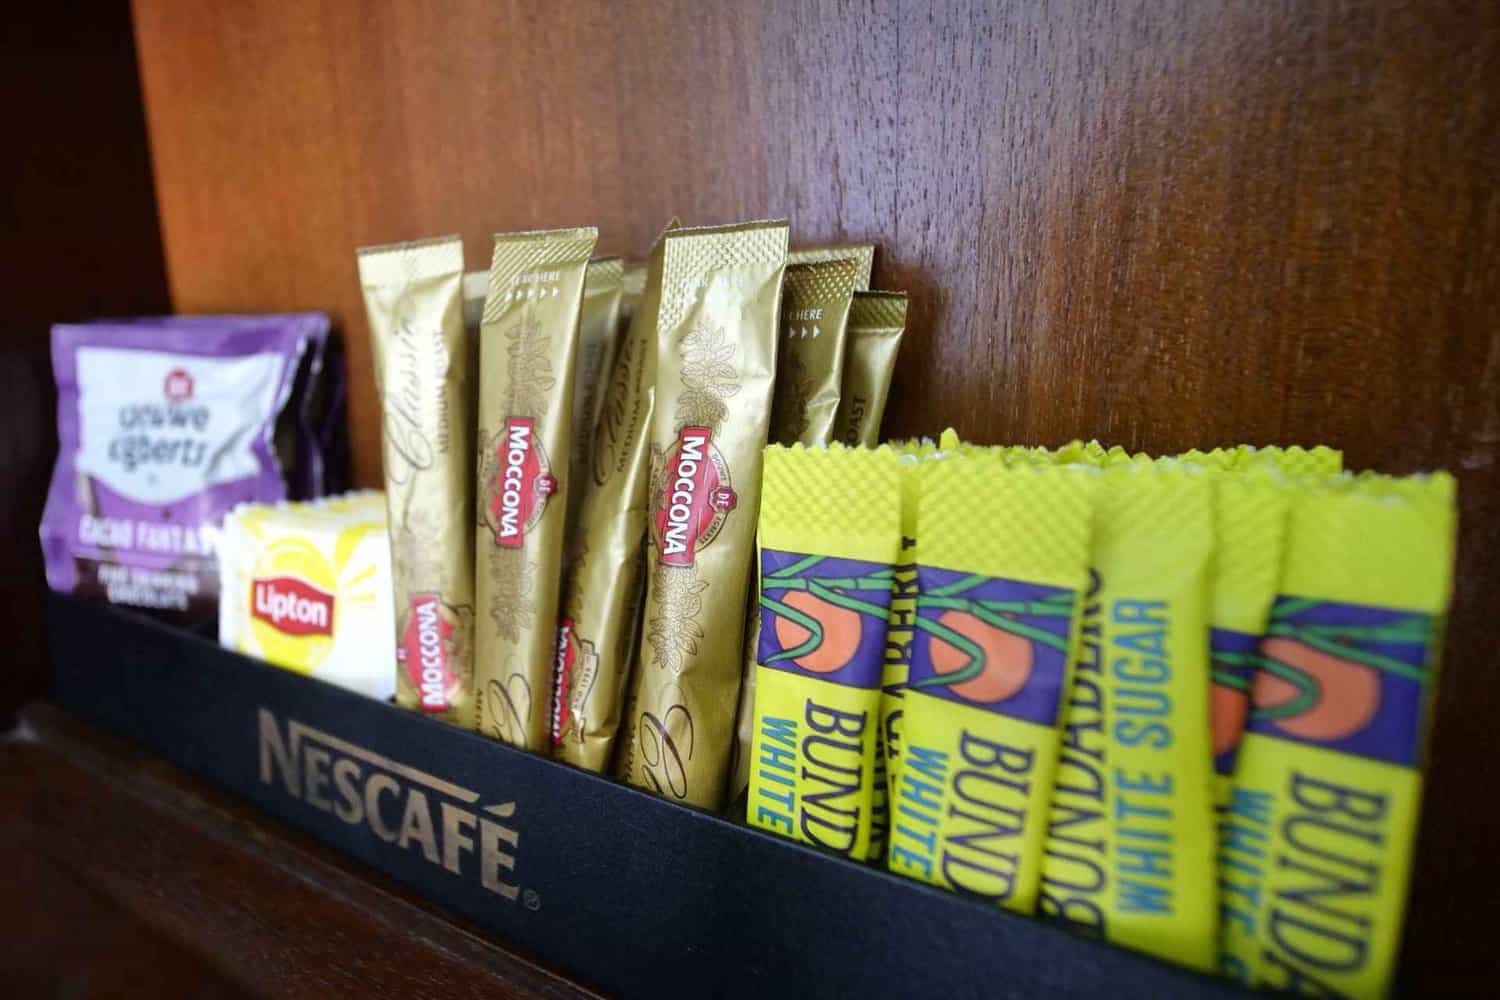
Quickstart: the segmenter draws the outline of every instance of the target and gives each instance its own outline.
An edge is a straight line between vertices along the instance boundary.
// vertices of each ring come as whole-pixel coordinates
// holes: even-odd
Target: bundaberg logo
[[[672,566],[692,566],[698,551],[711,543],[721,528],[728,514],[737,505],[737,496],[731,485],[728,465],[713,444],[711,428],[703,426],[684,426],[672,448],[665,457],[662,484],[656,498],[653,521],[661,564]]]
[[[498,546],[516,549],[523,547],[526,533],[533,528],[543,515],[549,498],[557,489],[557,481],[551,474],[547,455],[535,431],[534,421],[530,418],[507,417],[504,430],[490,458],[494,481],[485,515]]]
[[[408,852],[463,879],[476,881],[487,891],[533,910],[541,903],[535,891],[521,889],[516,880],[516,861],[519,844],[515,801],[484,804],[479,793],[291,719],[279,720],[270,710],[258,709],[259,782],[315,810],[322,811],[353,827],[362,826],[394,850]]]

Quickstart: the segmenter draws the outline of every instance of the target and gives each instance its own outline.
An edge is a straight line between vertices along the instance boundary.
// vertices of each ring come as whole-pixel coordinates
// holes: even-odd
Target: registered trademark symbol
[[[525,908],[531,911],[536,911],[540,909],[541,905],[541,898],[535,890],[527,889],[523,891],[522,900]]]

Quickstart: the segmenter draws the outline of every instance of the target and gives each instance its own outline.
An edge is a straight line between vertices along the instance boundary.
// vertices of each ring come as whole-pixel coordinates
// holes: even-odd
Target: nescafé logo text
[[[480,794],[288,718],[284,728],[270,711],[261,708],[258,712],[259,780],[263,785],[282,788],[288,796],[353,826],[363,826],[394,849],[407,851],[462,878],[475,879],[486,890],[513,902],[521,895],[515,877],[519,833],[514,825],[516,802],[481,804]]]

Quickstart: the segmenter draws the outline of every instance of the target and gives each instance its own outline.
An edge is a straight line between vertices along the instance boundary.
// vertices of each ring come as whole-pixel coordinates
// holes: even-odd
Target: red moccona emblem
[[[685,426],[664,462],[664,477],[655,501],[654,526],[661,564],[677,566],[693,565],[698,551],[710,543],[719,531],[727,515],[737,505],[737,496],[731,485],[727,464],[712,442],[712,431],[707,427]]]
[[[167,401],[173,403],[185,402],[191,399],[194,391],[194,382],[190,373],[181,368],[174,368],[165,377],[163,389],[164,395]]]

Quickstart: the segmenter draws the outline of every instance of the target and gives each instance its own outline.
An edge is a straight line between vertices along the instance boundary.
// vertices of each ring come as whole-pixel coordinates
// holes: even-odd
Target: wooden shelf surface
[[[71,906],[97,920],[117,907],[131,919],[115,919],[109,941],[137,954],[104,971],[112,978],[97,985],[110,994],[139,983],[147,993],[171,982],[170,994],[412,998],[478,996],[566,1000],[597,995],[428,907],[375,874],[348,866],[331,851],[274,823],[118,739],[83,724],[48,703],[32,703],[0,744],[0,861],[35,864],[19,885],[70,887],[65,895],[40,898],[34,938],[66,942],[67,933],[45,934],[45,926]],[[47,993],[57,983],[43,956],[19,985]],[[64,956],[75,977],[90,971],[90,955]],[[5,967],[25,974],[29,968],[18,959]],[[150,956],[159,963],[154,973],[141,959]],[[80,950],[91,936],[79,932]]]

